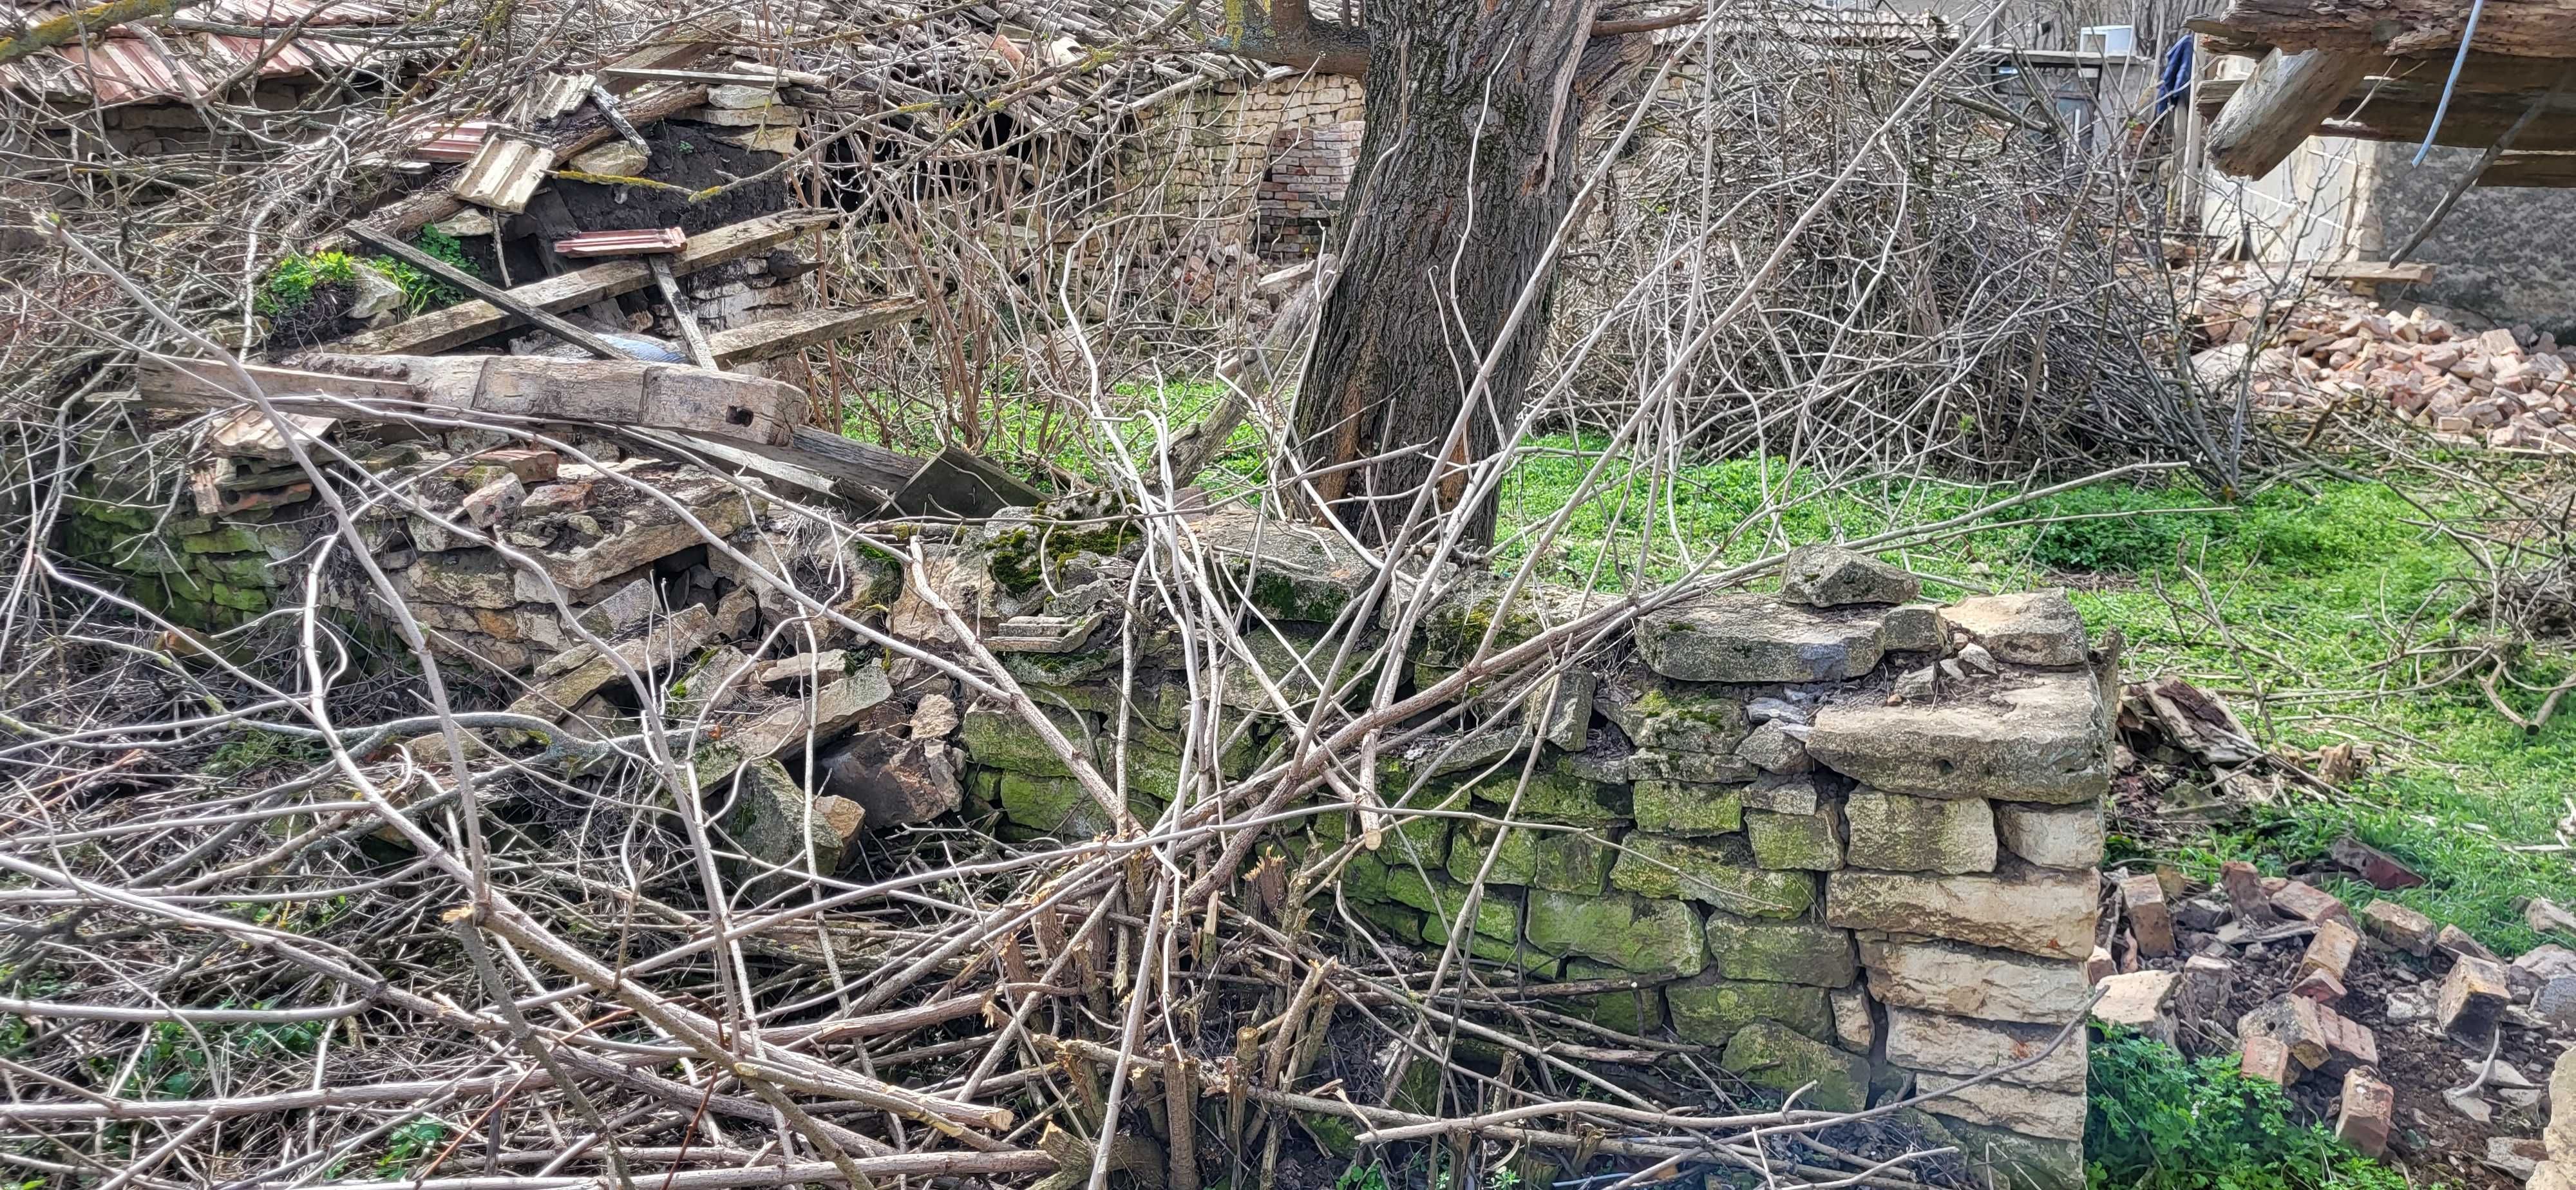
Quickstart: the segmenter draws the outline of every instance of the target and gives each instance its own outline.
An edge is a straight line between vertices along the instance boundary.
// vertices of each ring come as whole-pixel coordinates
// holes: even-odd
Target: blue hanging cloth
[[[2193,69],[2196,37],[2192,34],[2186,33],[2169,48],[2163,56],[2156,107],[2157,113],[2161,115],[2183,99],[2188,93]]]

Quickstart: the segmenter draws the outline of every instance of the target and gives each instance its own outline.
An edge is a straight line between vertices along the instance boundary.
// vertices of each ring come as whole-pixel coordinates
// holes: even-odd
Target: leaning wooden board
[[[428,354],[454,349],[522,324],[523,320],[484,301],[468,301],[378,330],[365,332],[332,345],[333,351],[369,355]],[[839,211],[800,211],[760,217],[693,236],[682,252],[666,257],[675,275],[686,275],[773,248],[803,232],[836,224]],[[590,266],[506,290],[511,298],[537,308],[558,313],[654,284],[652,270],[641,260],[623,259]]]

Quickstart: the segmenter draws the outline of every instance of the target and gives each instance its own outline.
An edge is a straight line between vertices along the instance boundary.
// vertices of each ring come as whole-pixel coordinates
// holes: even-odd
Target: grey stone
[[[2048,1054],[2035,1064],[1999,1077],[2004,1081],[2075,1094],[2085,1093],[2088,1061],[2083,1037],[2072,1036],[2052,1051],[2048,1047],[2061,1028],[2057,1026],[1984,1021],[1892,1006],[1887,1009],[1887,1061],[1910,1069],[1956,1075],[1974,1075]]]
[[[1724,1046],[1741,1028],[1760,1020],[1776,1021],[1804,1035],[1823,1040],[1833,1035],[1825,988],[1780,982],[1734,981],[1704,975],[1697,979],[1665,986],[1665,998],[1676,1034],[1688,1041],[1709,1046]]]
[[[1618,673],[1595,690],[1595,709],[1620,728],[1639,749],[1703,753],[1730,757],[1749,732],[1745,697],[1724,690],[1673,682],[1651,672],[1631,670]]]
[[[1744,807],[1786,814],[1803,815],[1816,813],[1823,801],[1814,778],[1807,774],[1771,774],[1756,778],[1751,786],[1743,790],[1740,796]]]
[[[676,664],[704,643],[713,630],[713,620],[703,607],[693,606],[682,609],[642,637],[615,646],[611,656],[599,656],[594,649],[588,658],[564,672],[540,679],[509,706],[510,713],[553,720],[613,680],[620,680],[627,668],[641,675]]]
[[[660,606],[656,581],[651,578],[640,578],[618,589],[615,593],[585,609],[577,617],[577,623],[583,628],[605,639],[615,640],[641,627]]]
[[[1883,650],[1928,653],[1941,651],[1945,646],[1946,628],[1937,605],[1923,603],[1911,603],[1888,610],[1881,621],[1881,641]]]
[[[1870,1067],[1866,1059],[1840,1051],[1775,1021],[1757,1020],[1739,1029],[1727,1043],[1719,1065],[1755,1085],[1786,1093],[1810,1086],[1801,1105],[1831,1111],[1854,1111],[1867,1106]]]
[[[1818,607],[1835,607],[1858,604],[1901,604],[1913,599],[1920,589],[1919,580],[1903,569],[1849,549],[1822,543],[1801,547],[1791,552],[1783,563],[1781,597],[1786,601]]]
[[[1983,646],[1998,660],[2009,663],[2049,667],[2082,666],[2086,661],[2087,639],[2082,619],[2063,588],[1981,597],[1961,601],[1947,609],[1944,616],[1954,633],[1964,631],[1972,642]]]
[[[2564,1032],[2576,1032],[2576,976],[2560,976],[2546,980],[2535,995],[2532,1008],[2555,1029]]]
[[[1658,779],[1638,779],[1632,787],[1632,807],[1638,829],[1646,833],[1685,837],[1696,837],[1729,834],[1742,829],[1743,789],[1738,786],[1692,783]]]
[[[1807,773],[1812,764],[1798,730],[1773,720],[1756,727],[1735,751],[1738,758],[1766,772],[1777,774]]]
[[[1926,1071],[1916,1078],[1920,1093],[1939,1096],[1920,1105],[1928,1112],[2040,1138],[2080,1142],[2088,1104],[2085,1095],[2046,1090],[1997,1081],[1964,1086],[1965,1079]]]
[[[1703,842],[1632,833],[1611,872],[1611,887],[1649,897],[1689,899],[1744,916],[1788,919],[1803,915],[1814,903],[1817,878],[1809,871],[1765,870],[1754,865],[1749,844],[1738,835]]]
[[[1985,799],[1946,799],[1920,798],[1859,788],[1846,797],[1843,808],[1849,835],[1847,860],[1854,867],[1903,872],[1926,871],[1957,874],[1992,871],[1997,861],[1997,838],[1994,815]]]
[[[1945,658],[1936,664],[1941,677],[1945,682],[1955,685],[1964,684],[1968,679],[1968,674],[1958,660]]]
[[[808,738],[821,742],[853,726],[867,709],[891,697],[891,687],[882,668],[871,664],[816,691],[811,699],[795,699],[771,709],[728,733],[723,739],[702,746],[692,759],[701,787],[721,779],[741,764],[800,750]]]
[[[1536,734],[1567,752],[1580,752],[1585,746],[1595,699],[1597,676],[1587,669],[1564,669],[1548,675],[1533,687],[1525,700],[1525,713],[1536,725]]]
[[[1844,866],[1840,824],[1832,806],[1822,806],[1812,814],[1792,814],[1748,809],[1745,814],[1746,835],[1755,860],[1762,868],[1830,871]]]
[[[1936,697],[1938,685],[1938,675],[1936,667],[1928,665],[1898,675],[1893,692],[1896,698],[1905,703],[1928,703]]]
[[[1705,963],[1704,942],[1699,915],[1680,901],[1614,895],[1592,896],[1533,890],[1528,896],[1527,936],[1531,946],[1548,953],[1589,958],[1632,973],[1689,976],[1699,974]]]
[[[1756,725],[1776,722],[1790,726],[1801,727],[1808,725],[1811,719],[1806,710],[1790,702],[1778,698],[1762,697],[1749,700],[1743,705],[1743,716]]]
[[[1852,941],[1847,931],[1809,923],[1756,920],[1714,910],[1707,915],[1704,925],[1711,977],[1728,980],[1795,983],[1836,989],[1852,983],[1858,972]]]
[[[407,572],[412,578],[411,598],[421,601],[495,610],[514,607],[519,602],[510,564],[499,555],[486,550],[461,550],[444,553],[424,553]]]
[[[2027,867],[1986,876],[1945,876],[1844,869],[1827,875],[1825,919],[1831,925],[1935,937],[2079,962],[2090,955],[2093,945],[2098,879],[2096,873]]]
[[[1783,603],[1768,596],[1741,593],[1711,596],[1658,609],[1639,619],[1635,636],[1641,657],[1660,675],[1686,681],[1754,683],[1836,681],[1869,673],[1881,657],[1877,618],[1864,613],[1806,608]]]
[[[2062,804],[2093,800],[2108,790],[2108,738],[2100,689],[2088,672],[2036,674],[2030,680],[1980,685],[1974,697],[1954,698],[1936,706],[1883,706],[1861,701],[1838,702],[1821,709],[1807,739],[1808,751],[1819,763],[1871,786],[1890,792],[1928,796],[1977,797]]]
[[[1872,996],[1883,1004],[1988,1020],[2060,1025],[2084,1012],[2093,995],[2079,963],[1940,942],[1904,943],[1863,936],[1856,940]]]
[[[2105,827],[2098,802],[2058,806],[2005,802],[1996,804],[1996,819],[2005,847],[2024,860],[2047,867],[2071,869],[2088,868],[2100,863],[2105,843]],[[2219,923],[2211,922],[2190,927],[2207,930]]]
[[[781,873],[760,874],[770,865],[795,871],[808,871],[809,848],[812,872],[826,876],[840,869],[848,839],[859,831],[864,816],[856,805],[836,797],[810,797],[776,760],[766,760],[741,768],[724,826],[743,854],[758,863],[732,863],[739,878],[751,880],[757,885],[784,884],[794,879]]]
[[[1972,668],[1981,674],[1991,676],[1999,674],[2002,668],[1987,648],[1982,645],[1972,642],[1961,647],[1956,660],[1965,667]]]
[[[1830,991],[1828,997],[1835,1043],[1850,1052],[1866,1055],[1872,1051],[1877,1033],[1877,1027],[1868,993],[1858,986]]]
[[[1995,1190],[2083,1190],[2087,1185],[2081,1141],[2047,1139],[1950,1117],[1932,1115],[1916,1117],[1939,1122],[1961,1150],[1963,1158],[1992,1178]]]

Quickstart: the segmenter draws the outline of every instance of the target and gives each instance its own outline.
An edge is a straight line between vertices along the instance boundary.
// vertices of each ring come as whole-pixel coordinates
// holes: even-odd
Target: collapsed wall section
[[[1624,981],[1630,987],[1565,999],[1554,1006],[1622,1035],[1666,1036],[1701,1045],[1749,1084],[1783,1092],[1807,1086],[1806,1105],[1845,1110],[1926,1094],[1914,1121],[2025,1186],[2080,1186],[2087,1064],[2082,1029],[2048,1047],[2088,1006],[2117,658],[2095,649],[2063,591],[1922,604],[1905,572],[1831,547],[1801,551],[1784,594],[1720,594],[1650,612],[1601,656],[1549,676],[1475,725],[1426,733],[1378,759],[1378,794],[1395,812],[1377,847],[1350,847],[1340,895],[1378,937],[1555,982]],[[1305,538],[1276,529],[1236,574],[1270,622],[1249,634],[1265,670],[1293,689],[1265,690],[1247,675],[1210,692],[1234,727],[1213,765],[1229,777],[1252,771],[1279,738],[1274,710],[1314,698],[1330,654],[1313,646],[1367,576]],[[1003,707],[970,705],[962,738],[970,797],[994,808],[1008,837],[1085,837],[1108,830],[1107,815]],[[1117,646],[1082,644],[1062,651],[1005,654],[1031,695],[1111,770],[1120,725]],[[1191,704],[1176,657],[1145,657],[1124,726],[1130,808],[1148,821],[1173,797],[1185,760],[1177,731]],[[1537,590],[1505,612],[1491,588],[1471,588],[1434,608],[1411,656],[1417,683],[1444,677],[1499,620],[1503,639],[1585,602],[1570,592]],[[1343,850],[1360,823],[1356,812],[1333,802],[1280,833],[1280,846],[1306,864]],[[1005,609],[1066,623],[1085,613],[1057,596]],[[2046,1053],[2044,1060],[1945,1095],[1969,1076]]]

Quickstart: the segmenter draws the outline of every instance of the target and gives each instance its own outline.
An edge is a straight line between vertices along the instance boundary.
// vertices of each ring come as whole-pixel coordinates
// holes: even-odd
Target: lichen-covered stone
[[[1517,765],[1505,765],[1503,770],[1469,787],[1475,799],[1498,806],[1513,806],[1516,790],[1519,796],[1513,816],[1519,819],[1577,825],[1606,825],[1628,819],[1632,806],[1629,788],[1584,780],[1557,764],[1546,764],[1530,774],[1525,788],[1521,787],[1522,769]]]
[[[1955,632],[1962,632],[2002,662],[2047,667],[2081,666],[2086,662],[2087,641],[2082,618],[2063,588],[2034,592],[2014,593],[1966,599],[1944,610],[1944,619]]]
[[[1640,831],[1680,837],[1696,837],[1729,834],[1743,829],[1742,787],[1641,778],[1632,785],[1635,820]]]
[[[741,769],[737,785],[731,790],[732,806],[722,823],[726,832],[750,861],[731,865],[742,878],[757,880],[772,866],[805,872],[810,854],[811,871],[826,876],[839,870],[848,839],[861,825],[856,807],[838,798],[811,798],[777,760],[763,760]],[[789,878],[772,872],[766,880],[783,881]]]
[[[1699,784],[1737,784],[1755,779],[1760,772],[1738,756],[1698,752],[1639,749],[1627,758],[1625,767],[1632,780],[1659,780]]]
[[[1962,1157],[1993,1177],[1995,1190],[2081,1190],[2088,1185],[2081,1142],[2027,1136],[2008,1130],[1949,1117],[1929,1115],[1910,1109],[1898,1117],[1925,1121],[1947,1132],[1951,1142],[1961,1150]]]
[[[2093,800],[2108,790],[2108,725],[2099,687],[2090,672],[2071,671],[1995,680],[1937,704],[1889,706],[1870,699],[1846,699],[1820,709],[1806,743],[1811,756],[1831,769],[1886,792],[1939,797],[1975,797],[2062,804]]]
[[[1789,602],[1827,608],[1852,605],[1904,603],[1914,598],[1920,589],[1920,581],[1907,571],[1864,554],[1832,544],[1818,543],[1794,549],[1783,562],[1781,597]]]
[[[2084,1094],[2055,1091],[1992,1080],[1967,1086],[1961,1077],[1929,1072],[1918,1074],[1917,1088],[1920,1093],[1940,1096],[1922,1103],[1922,1109],[1937,1115],[2008,1130],[2028,1136],[2067,1141],[2081,1141],[2088,1104]]]
[[[1882,652],[1876,616],[1861,610],[1804,608],[1758,594],[1724,594],[1668,605],[1638,619],[1635,637],[1641,658],[1660,675],[1684,681],[1746,683],[1835,681],[1866,674],[1877,665]]]
[[[1755,727],[1735,752],[1737,758],[1765,772],[1777,774],[1796,774],[1808,772],[1812,765],[1803,741],[1804,730],[1775,720]]]
[[[1660,988],[1649,987],[1562,998],[1551,1003],[1562,1011],[1601,1026],[1632,1035],[1643,1035],[1664,1026],[1664,1008]],[[1563,976],[1568,982],[1623,977],[1630,973],[1580,959],[1570,959],[1565,962]]]
[[[1782,814],[1805,815],[1817,813],[1825,801],[1814,776],[1807,773],[1766,774],[1756,779],[1741,795],[1747,810],[1758,809]]]
[[[1463,833],[1449,851],[1448,874],[1462,882],[1474,880],[1498,832],[1503,835],[1500,851],[1487,877],[1488,883],[1526,886],[1561,892],[1601,893],[1617,852],[1606,839],[1594,831],[1564,831],[1525,827],[1509,829],[1481,823]]]
[[[1745,813],[1746,835],[1756,862],[1763,868],[1829,871],[1840,868],[1844,862],[1841,834],[1833,806],[1820,806],[1815,813],[1793,814],[1748,809]]]
[[[2059,1024],[2083,1014],[2093,994],[2078,963],[1943,942],[1898,943],[1862,936],[1856,939],[1872,997],[1884,1004],[1988,1020]]]
[[[2097,866],[2103,856],[2106,834],[2099,802],[2052,806],[2005,802],[1996,804],[1998,825],[2004,846],[2024,860],[2047,867],[2075,869]]]
[[[1956,1075],[1974,1075],[2047,1054],[2033,1065],[2000,1077],[2006,1081],[2080,1095],[2085,1093],[2088,1061],[2083,1036],[2071,1036],[2053,1051],[2048,1048],[2062,1027],[1985,1021],[1892,1006],[1887,1009],[1887,1061],[1910,1069]]]
[[[1815,901],[1817,877],[1808,871],[1763,869],[1755,865],[1750,846],[1740,835],[1702,841],[1676,839],[1639,833],[1628,836],[1611,875],[1611,887],[1644,896],[1695,900],[1741,916],[1787,919],[1802,916]]]
[[[1844,811],[1849,833],[1847,859],[1853,867],[1905,872],[1924,871],[1957,874],[1992,871],[1997,861],[1997,835],[1993,808],[1984,798],[1950,799],[1921,798],[1863,788],[1854,790],[1845,800]]]
[[[1524,700],[1524,714],[1533,724],[1537,735],[1565,751],[1576,752],[1584,749],[1590,725],[1598,680],[1597,675],[1588,669],[1563,669],[1547,675],[1534,685]]]
[[[1554,966],[1556,958],[1522,946],[1516,933],[1510,937],[1499,937],[1480,929],[1469,932],[1464,950],[1469,956],[1487,962],[1518,967]],[[1448,925],[1453,917],[1440,913],[1425,913],[1422,917],[1419,936],[1427,946],[1446,946],[1453,935]],[[1480,919],[1485,915],[1480,907]]]
[[[1938,652],[1943,650],[1947,630],[1939,606],[1927,603],[1911,603],[1887,610],[1881,622],[1881,642],[1884,649],[1891,652]]]
[[[1844,1052],[1773,1021],[1760,1019],[1737,1031],[1727,1044],[1720,1065],[1755,1085],[1786,1093],[1812,1084],[1800,1105],[1826,1110],[1855,1111],[1867,1106],[1870,1069],[1866,1059]]]
[[[1617,895],[1590,896],[1534,890],[1528,896],[1527,937],[1532,946],[1548,953],[1589,958],[1633,974],[1696,975],[1705,964],[1703,932],[1697,913],[1683,902]]]
[[[1705,975],[1698,979],[1665,985],[1664,994],[1675,1033],[1687,1042],[1722,1047],[1741,1029],[1757,1021],[1775,1021],[1803,1035],[1821,1040],[1832,1036],[1826,989],[1804,984],[1727,980]]]
[[[1615,673],[1595,690],[1595,705],[1605,718],[1616,724],[1638,749],[1730,756],[1751,730],[1744,712],[1746,697],[1731,690],[1670,681],[1649,671],[1630,669]]]
[[[1803,922],[1784,922],[1744,918],[1721,911],[1710,911],[1703,924],[1710,961],[1708,971],[1712,976],[1729,980],[1795,983],[1835,989],[1852,983],[1858,971],[1852,939],[1845,930]]]
[[[2019,866],[1994,875],[1945,876],[1846,869],[1827,875],[1825,917],[1830,925],[1934,937],[2056,958],[2080,960],[2092,953],[2098,880],[2094,872]]]
[[[973,763],[987,767],[1044,776],[1069,776],[1071,771],[1022,717],[1005,704],[980,698],[965,709],[959,729],[959,742]],[[1089,750],[1098,733],[1097,720],[1083,712],[1041,705],[1040,710],[1074,747],[1077,755],[1090,756]]]

